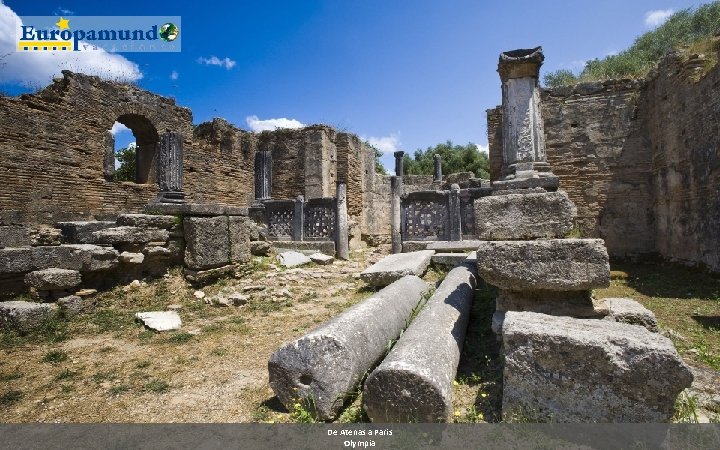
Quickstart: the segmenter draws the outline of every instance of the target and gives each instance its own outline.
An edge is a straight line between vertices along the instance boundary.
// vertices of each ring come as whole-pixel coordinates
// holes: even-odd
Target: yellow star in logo
[[[62,17],[61,17],[57,23],[56,24],[60,29],[61,30],[69,29],[69,20]]]

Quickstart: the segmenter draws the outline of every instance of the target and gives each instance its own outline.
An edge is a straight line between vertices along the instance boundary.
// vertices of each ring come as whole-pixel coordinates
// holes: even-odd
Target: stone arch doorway
[[[149,119],[139,114],[129,113],[131,114],[123,114],[116,118],[116,122],[122,124],[130,130],[135,138],[136,146],[134,182],[140,184],[154,183],[158,180],[156,174],[157,170],[158,146],[160,139],[158,132],[156,128]],[[114,139],[111,134],[108,152],[112,152],[110,157],[106,157],[106,165],[111,165],[112,169],[105,172],[114,172],[114,156],[115,148]]]

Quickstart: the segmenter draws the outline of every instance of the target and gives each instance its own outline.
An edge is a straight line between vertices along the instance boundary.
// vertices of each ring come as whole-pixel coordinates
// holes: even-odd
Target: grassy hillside
[[[587,61],[583,70],[578,74],[563,69],[545,74],[543,81],[545,86],[552,87],[575,84],[581,82],[602,80],[616,78],[636,78],[645,76],[660,60],[663,56],[672,51],[683,50],[688,53],[705,53],[709,56],[716,57],[713,48],[713,36],[720,32],[720,1],[715,1],[694,9],[690,8],[675,13],[662,25],[637,37],[631,47],[617,54],[600,59],[594,59]]]

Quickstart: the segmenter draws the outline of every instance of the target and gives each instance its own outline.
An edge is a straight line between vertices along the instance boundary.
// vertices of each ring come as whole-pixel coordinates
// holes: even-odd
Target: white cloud
[[[123,124],[119,122],[115,122],[112,127],[110,131],[113,136],[117,135],[118,133],[126,131],[130,131],[130,129]]]
[[[485,152],[483,153],[489,154],[489,144],[484,145],[480,144],[476,144],[477,147],[480,152]]]
[[[299,121],[294,119],[278,118],[260,120],[257,116],[253,115],[246,117],[246,121],[251,130],[255,132],[270,131],[280,128],[284,128],[295,129],[304,127],[305,125]]]
[[[65,8],[58,6],[53,13],[53,15],[60,16],[71,16],[75,14],[75,12]]]
[[[400,150],[401,140],[400,142],[399,134],[395,133],[388,136],[376,137],[363,137],[364,141],[365,140],[384,154],[391,154],[396,151]]]
[[[179,77],[179,73],[175,70],[173,70],[170,75],[170,79],[173,80],[177,80]]]
[[[102,78],[117,81],[135,81],[143,77],[137,64],[117,54],[112,54],[100,49],[96,50],[60,52],[39,51],[21,52],[16,52],[16,30],[21,26],[21,21],[15,12],[0,2],[0,83],[19,84],[28,87],[40,88],[50,83],[53,77],[60,75],[61,70],[65,69],[90,75],[96,75]]]
[[[213,65],[225,67],[228,70],[232,69],[236,65],[236,61],[229,59],[231,58],[225,57],[223,60],[215,56],[211,56],[210,58],[200,57],[197,60],[198,63],[208,65]]]
[[[656,27],[662,24],[671,16],[676,12],[672,9],[666,9],[664,10],[654,10],[648,11],[645,15],[645,25],[650,28]]]

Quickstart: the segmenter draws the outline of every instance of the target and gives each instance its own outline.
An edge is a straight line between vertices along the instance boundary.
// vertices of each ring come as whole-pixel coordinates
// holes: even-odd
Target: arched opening
[[[152,183],[156,182],[157,147],[159,140],[158,132],[151,122],[143,116],[136,114],[125,114],[118,117],[111,130],[109,130],[106,144],[108,148],[105,160],[105,178],[112,181],[130,181],[140,184]]]

